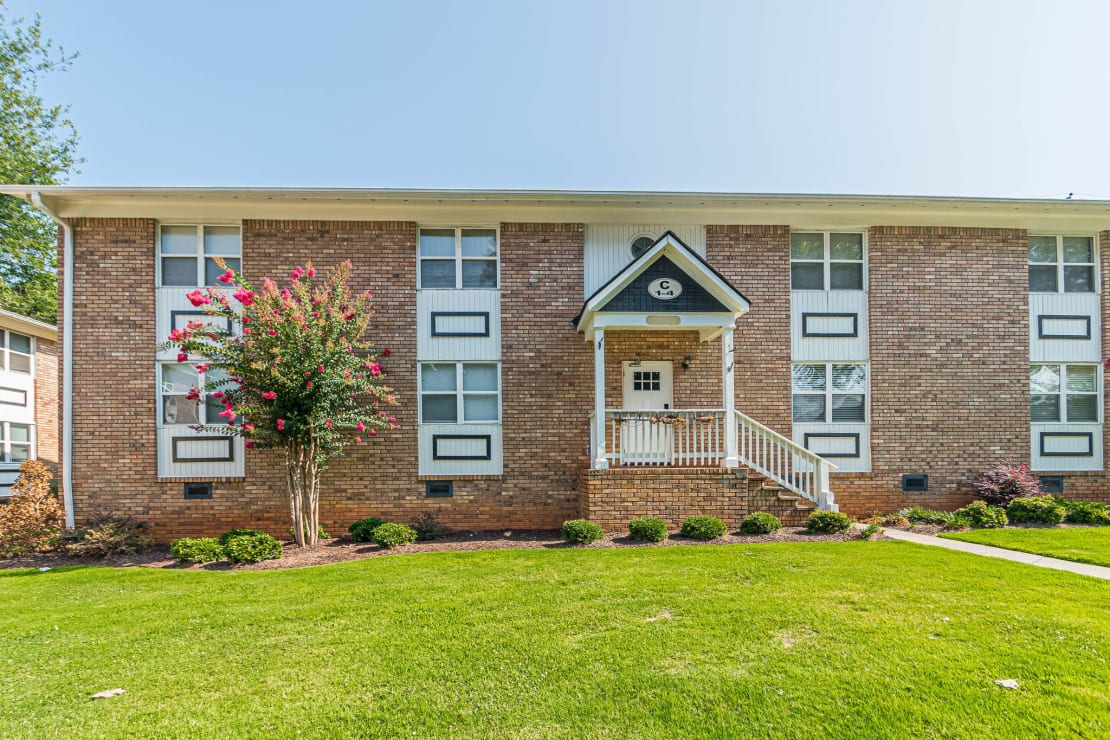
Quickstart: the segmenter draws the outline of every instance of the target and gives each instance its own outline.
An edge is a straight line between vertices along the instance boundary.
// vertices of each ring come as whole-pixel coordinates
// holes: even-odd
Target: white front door
[[[622,419],[620,449],[621,464],[665,464],[671,461],[673,425],[659,422],[660,413],[673,408],[673,363],[669,361],[624,361],[622,365],[622,383],[623,389],[622,410],[635,412]]]

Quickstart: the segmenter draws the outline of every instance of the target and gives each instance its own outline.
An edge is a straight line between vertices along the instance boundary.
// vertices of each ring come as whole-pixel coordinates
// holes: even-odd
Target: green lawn
[[[902,737],[909,736],[1108,736],[1110,728],[1110,582],[896,541],[604,550],[567,549],[422,554],[380,558],[298,570],[242,572],[85,568],[0,573],[0,737],[110,736],[333,737],[375,735],[501,737],[604,736]],[[91,693],[119,686],[126,695],[92,702]],[[1021,682],[1016,692],[994,685],[1005,677]]]
[[[942,534],[945,538],[961,540],[1073,561],[1110,567],[1110,527],[1083,527],[1058,529],[1028,528],[985,529]]]

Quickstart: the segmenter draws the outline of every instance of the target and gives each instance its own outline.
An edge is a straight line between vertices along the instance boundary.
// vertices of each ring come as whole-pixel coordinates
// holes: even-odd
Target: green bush
[[[66,552],[75,555],[108,558],[114,556],[132,554],[149,548],[154,542],[145,533],[149,525],[130,516],[118,516],[110,514],[100,514],[95,516],[83,527],[66,534],[64,538]]]
[[[1067,512],[1066,507],[1050,495],[1014,498],[1007,508],[1007,515],[1010,521],[1017,523],[1036,523],[1052,525],[1060,524]]]
[[[759,512],[748,515],[742,522],[739,529],[739,533],[747,535],[757,535],[768,534],[781,529],[783,525],[779,519],[770,513],[762,512]]]
[[[400,524],[386,522],[375,528],[371,536],[373,542],[384,548],[392,549],[404,544],[411,544],[415,542],[418,534],[410,527]]]
[[[1005,527],[1008,522],[1008,518],[1005,510],[999,507],[990,505],[983,501],[975,501],[965,507],[957,510],[954,514],[965,522],[969,527],[977,529],[984,528],[998,528]]]
[[[882,526],[873,521],[859,532],[861,539],[868,540],[877,534],[882,533]]]
[[[668,536],[668,530],[666,522],[661,519],[653,517],[640,517],[630,521],[629,526],[629,533],[631,538],[635,540],[655,542],[660,542],[666,540]]]
[[[1064,521],[1071,523],[1081,524],[1110,525],[1110,506],[1100,503],[1058,498],[1057,501],[1065,507],[1066,511]]]
[[[952,523],[954,516],[951,512],[947,512],[935,510],[931,510],[920,507],[905,508],[898,512],[898,515],[904,517],[913,524],[948,525]]]
[[[854,520],[846,514],[838,512],[818,510],[811,513],[806,523],[806,530],[811,533],[828,534],[842,533],[850,530]]]
[[[862,522],[866,524],[873,524],[880,527],[895,528],[905,528],[910,526],[911,522],[908,517],[900,513],[881,514],[876,512]]]
[[[683,523],[681,529],[681,535],[687,537],[700,540],[711,540],[723,536],[727,531],[726,525],[719,519],[715,517],[702,515],[695,515],[687,518]]]
[[[182,562],[195,563],[207,563],[222,560],[225,556],[225,550],[216,538],[181,538],[171,542],[171,553],[173,557]]]
[[[371,542],[373,531],[379,526],[385,523],[381,518],[375,517],[371,517],[356,521],[349,525],[348,530],[352,540],[356,542]]]
[[[240,528],[236,528],[222,534],[218,538],[219,544],[226,545],[230,539],[241,536],[247,536],[265,534],[265,533],[259,530]]]
[[[416,532],[418,540],[433,540],[441,538],[449,534],[451,530],[442,524],[434,512],[423,512],[412,519],[410,523],[411,528]]]
[[[322,540],[331,539],[332,537],[324,528],[322,525],[318,525],[318,532],[317,537]],[[295,539],[295,527],[290,525],[289,532],[289,536],[291,540]]]
[[[234,564],[259,562],[263,560],[278,559],[282,556],[282,544],[266,533],[257,532],[252,534],[242,534],[228,538],[224,546],[228,559]]]
[[[586,519],[577,519],[565,521],[562,528],[562,534],[564,541],[573,544],[589,544],[602,539],[604,535],[603,531],[600,526]]]

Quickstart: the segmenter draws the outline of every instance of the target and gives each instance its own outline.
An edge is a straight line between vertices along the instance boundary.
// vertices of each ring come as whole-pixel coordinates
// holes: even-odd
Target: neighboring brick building
[[[65,487],[76,520],[100,510],[132,514],[152,522],[159,538],[215,533],[237,525],[283,532],[289,527],[281,460],[273,453],[246,454],[240,442],[191,430],[209,411],[182,398],[195,373],[158,348],[159,341],[191,317],[186,290],[213,281],[213,256],[223,256],[254,281],[310,260],[320,269],[351,259],[355,287],[375,294],[374,343],[394,349],[389,364],[402,428],[333,462],[324,479],[321,515],[330,530],[371,514],[404,521],[427,510],[462,528],[550,528],[581,514],[617,529],[634,515],[659,514],[672,522],[701,511],[737,523],[748,511],[767,508],[797,520],[813,504],[863,514],[915,505],[949,509],[969,500],[968,481],[995,461],[1026,462],[1066,495],[1110,501],[1110,481],[1104,471],[1106,398],[1101,361],[1110,326],[1101,286],[1110,280],[1110,260],[1100,252],[1110,235],[1110,204],[1068,201],[696,194],[245,189],[76,188],[38,188],[43,208],[64,222],[62,330],[74,348],[70,354],[72,461]],[[1,191],[34,200],[25,187]]]
[[[18,477],[22,461],[39,459],[57,473],[59,457],[58,366],[57,329],[53,326],[31,318],[0,309],[0,503],[8,497],[11,485]]]

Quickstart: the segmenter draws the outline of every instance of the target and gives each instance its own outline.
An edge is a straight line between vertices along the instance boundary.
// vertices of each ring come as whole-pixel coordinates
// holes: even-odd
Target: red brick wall
[[[720,339],[707,343],[701,342],[697,331],[606,331],[605,344],[606,376],[606,408],[622,408],[623,389],[622,362],[627,361],[671,361],[673,365],[673,382],[674,408],[683,409],[702,408],[718,408],[722,407]],[[689,369],[682,368],[682,360],[688,356],[692,359]],[[592,394],[592,356],[588,367]]]
[[[720,468],[661,468],[643,467],[587,471],[584,476],[578,505],[581,517],[589,519],[608,531],[626,531],[630,520],[637,517],[650,516],[665,519],[672,530],[679,528],[683,520],[692,515],[710,515],[721,519],[732,529],[737,528],[748,512],[748,479],[746,470],[726,471]]]
[[[51,468],[57,477],[60,471],[59,436],[61,425],[58,389],[60,385],[59,360],[60,347],[58,342],[38,337],[36,341],[35,370],[35,413],[37,458]]]

